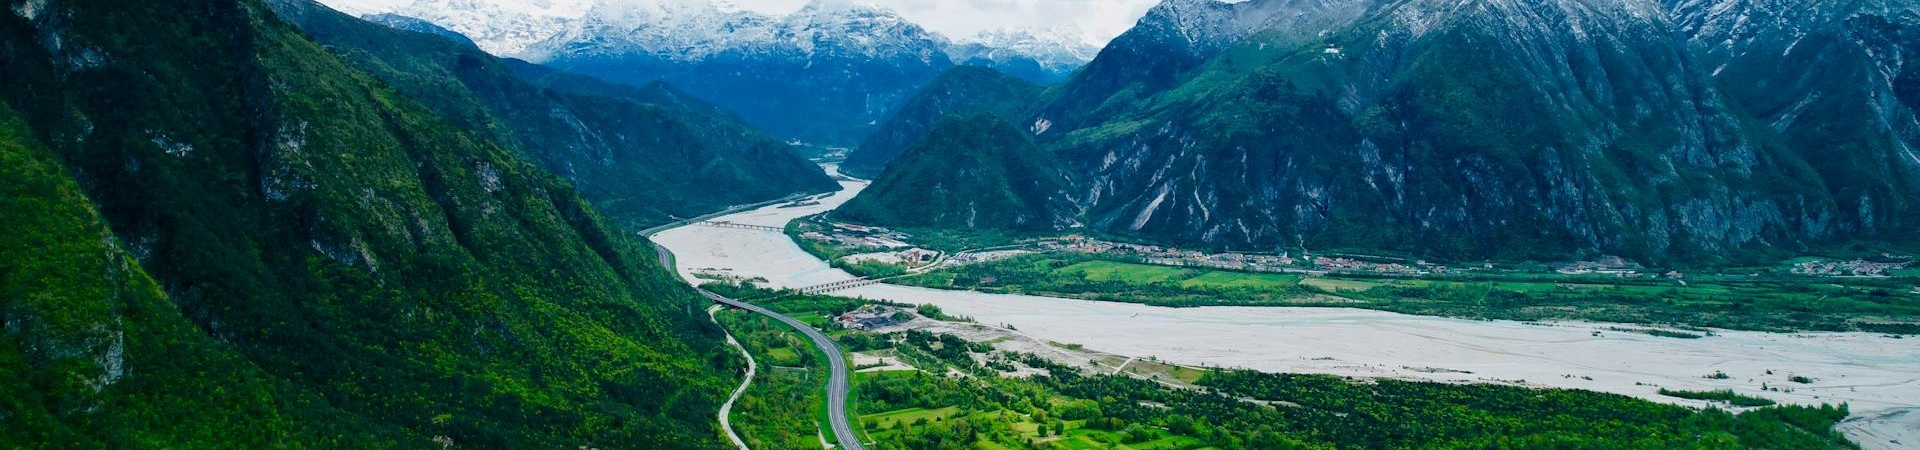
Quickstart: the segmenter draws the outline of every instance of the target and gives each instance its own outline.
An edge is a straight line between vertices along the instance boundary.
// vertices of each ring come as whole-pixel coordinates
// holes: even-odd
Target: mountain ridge
[[[842,172],[859,177],[876,178],[892,160],[927,137],[940,121],[947,116],[988,114],[1006,120],[1017,120],[1027,112],[1027,102],[1042,92],[1042,87],[1029,81],[988,68],[973,66],[962,66],[949,69],[923,88],[855,149],[841,166]]]
[[[16,1],[0,19],[2,103],[18,113],[20,131],[0,128],[0,158],[28,154],[23,183],[0,189],[0,202],[49,215],[7,216],[8,235],[0,243],[0,283],[36,290],[0,299],[9,332],[0,337],[0,368],[7,397],[1,445],[34,446],[49,442],[86,447],[534,447],[635,445],[653,448],[710,448],[722,445],[710,416],[730,387],[733,361],[720,331],[697,310],[703,303],[625,232],[608,224],[567,182],[542,171],[487,135],[468,132],[315,44],[256,0]],[[57,289],[19,284],[64,279],[103,281]]]
[[[442,33],[426,29],[430,37],[413,36],[341,14],[308,0],[269,0],[278,12],[360,69],[377,76],[474,133],[492,135],[548,170],[570,181],[623,228],[640,229],[730,206],[774,199],[797,193],[824,192],[838,187],[814,166],[791,152],[784,143],[735,122],[719,108],[693,100],[663,84],[618,89],[583,77],[565,77],[562,83],[546,79],[560,76],[493,57],[459,41],[438,40]],[[409,22],[410,28],[432,25]]]
[[[828,147],[856,145],[914,93],[941,72],[959,63],[999,68],[1039,82],[1055,81],[1078,67],[1071,58],[1088,53],[1086,48],[1056,49],[1072,41],[1045,38],[1048,33],[1025,33],[1025,40],[1008,33],[1005,49],[954,40],[926,29],[890,11],[870,6],[814,1],[789,14],[774,15],[718,6],[706,0],[681,0],[653,3],[584,1],[543,8],[520,5],[493,5],[491,0],[428,0],[395,9],[394,13],[416,17],[465,34],[490,52],[625,84],[641,85],[662,80],[694,95],[733,110],[751,124],[784,139]]]
[[[1913,48],[1911,9],[1864,2],[1840,11],[1779,8],[1811,35],[1748,26],[1749,50],[1715,52],[1715,24],[1735,23],[1758,2],[1558,1],[1492,1],[1258,0],[1234,4],[1197,0],[1167,0],[1071,79],[1045,92],[1022,121],[1058,154],[1073,187],[1063,196],[1081,207],[1081,220],[1098,232],[1183,245],[1256,250],[1375,249],[1446,258],[1556,259],[1616,254],[1658,263],[1745,260],[1910,236],[1920,185],[1920,157],[1901,160],[1919,127],[1909,106],[1881,100],[1899,97],[1898,76]],[[1744,67],[1807,67],[1816,64],[1818,79]],[[1688,6],[1721,14],[1702,22]],[[1802,84],[1742,90],[1791,80]],[[1720,60],[1741,70],[1717,70]]]

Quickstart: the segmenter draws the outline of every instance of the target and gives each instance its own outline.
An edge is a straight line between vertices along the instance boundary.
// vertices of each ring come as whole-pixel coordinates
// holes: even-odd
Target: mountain
[[[1920,225],[1920,159],[1913,156],[1920,124],[1896,74],[1911,73],[1920,13],[1907,3],[1869,1],[1814,5],[1784,1],[1530,0],[1256,0],[1232,4],[1205,0],[1167,0],[1070,79],[1041,96],[1023,121],[1058,158],[1072,186],[1060,195],[1078,204],[1081,221],[1098,232],[1185,245],[1243,249],[1360,249],[1405,252],[1440,258],[1562,258],[1615,254],[1652,262],[1691,263],[1760,259],[1820,249],[1912,242]]]
[[[438,36],[464,46],[477,48],[478,44],[460,33],[444,28],[427,21],[411,17],[390,13],[367,14],[360,18],[366,21],[391,28],[422,33]],[[309,6],[304,8],[313,9]],[[279,7],[285,9],[284,5]]]
[[[940,120],[949,115],[966,115],[989,114],[1008,120],[1017,120],[1023,117],[1030,102],[1043,91],[1041,86],[988,68],[963,66],[948,70],[926,86],[851,153],[841,167],[842,171],[851,175],[870,178],[877,176],[896,156],[923,140]]]
[[[881,8],[826,1],[812,3],[789,15],[777,16],[721,7],[706,0],[674,0],[654,2],[510,2],[499,0],[421,0],[392,12],[428,21],[469,36],[488,52],[639,87],[660,80],[734,112],[751,124],[781,138],[825,145],[852,146],[922,85],[953,64],[943,50],[947,40]]]
[[[84,2],[13,1],[0,22],[0,152],[0,208],[0,318],[0,447],[161,448],[393,448],[722,447],[712,416],[738,367],[695,295],[655,262],[647,248],[603,219],[567,182],[541,170],[489,135],[472,133],[325,50],[255,0],[103,0]]]
[[[843,1],[817,0],[788,15],[771,15],[748,11],[710,0],[517,2],[502,0],[419,0],[406,5],[372,10],[423,20],[470,37],[488,52],[639,87],[660,80],[736,113],[747,122],[780,138],[827,146],[854,146],[934,77],[956,63],[994,68],[1043,84],[1060,81],[1098,51],[1068,30],[991,30],[955,41],[927,30],[887,10]],[[345,8],[356,2],[329,0]]]
[[[548,171],[563,176],[621,227],[639,229],[732,206],[774,199],[791,194],[831,191],[838,186],[815,166],[791,152],[785,143],[740,124],[717,109],[658,84],[641,87],[609,87],[607,83],[570,76],[556,83],[552,74],[495,58],[464,42],[445,40],[432,24],[384,16],[386,22],[423,30],[428,34],[401,31],[353,18],[308,0],[269,0],[278,13],[351,64],[415,98],[469,132],[496,138]]]
[[[1071,224],[1071,205],[1053,195],[1066,187],[1050,155],[1034,145],[1026,133],[1003,118],[985,114],[946,116],[937,123],[927,138],[901,155],[872,185],[873,194],[859,196],[834,212],[837,218],[907,227],[1012,229],[1017,230],[1052,230]],[[945,208],[928,211],[924,205],[941,205]]]
[[[945,49],[952,60],[958,64],[991,68],[1036,84],[1049,85],[1062,81],[1093,59],[1100,49],[1086,42],[1074,32],[1062,29],[1030,30],[1011,28],[998,28],[983,31],[974,36],[956,40]]]

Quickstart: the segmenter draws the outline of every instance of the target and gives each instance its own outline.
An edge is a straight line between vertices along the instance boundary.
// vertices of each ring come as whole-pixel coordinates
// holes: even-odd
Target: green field
[[[1685,282],[1668,278],[1626,279],[1546,273],[1501,273],[1451,277],[1395,278],[1348,276],[1310,276],[1163,266],[1096,259],[1082,255],[1042,254],[947,269],[894,282],[930,287],[1016,293],[1171,306],[1318,306],[1367,308],[1421,315],[1530,321],[1577,320],[1774,331],[1859,331],[1896,334],[1920,334],[1920,294],[1913,291],[1917,278],[1810,278],[1781,275],[1689,277]]]
[[[883,429],[896,427],[902,424],[914,424],[918,421],[932,422],[937,421],[943,421],[962,412],[958,407],[944,407],[935,409],[919,408],[909,408],[876,414],[865,415],[860,419],[864,425],[870,429],[879,428]]]

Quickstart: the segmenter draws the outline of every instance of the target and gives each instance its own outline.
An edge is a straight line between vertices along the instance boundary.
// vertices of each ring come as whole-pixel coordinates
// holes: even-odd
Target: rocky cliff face
[[[1067,83],[1049,91],[1023,122],[1058,153],[1088,226],[1111,233],[1186,244],[1237,248],[1384,249],[1447,257],[1559,258],[1608,252],[1661,261],[1743,257],[1909,235],[1920,216],[1920,159],[1911,158],[1916,124],[1912,107],[1899,101],[1899,79],[1914,48],[1912,7],[1870,2],[1802,7],[1758,1],[1668,2],[1649,0],[1489,0],[1483,1],[1261,0],[1232,4],[1198,0],[1168,0]]]

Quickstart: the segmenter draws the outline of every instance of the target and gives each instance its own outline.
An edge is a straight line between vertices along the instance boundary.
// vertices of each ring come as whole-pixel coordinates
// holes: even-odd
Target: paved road
[[[742,309],[776,319],[800,331],[809,338],[821,352],[827,355],[830,372],[827,388],[828,398],[828,416],[830,427],[841,449],[864,450],[864,446],[855,432],[847,411],[850,394],[850,372],[841,349],[822,332],[796,319],[759,306],[725,297],[697,287],[695,288],[701,295],[719,304]],[[654,248],[661,264],[670,271],[675,271],[672,254],[663,247],[655,244]],[[641,233],[648,236],[671,227],[663,226]]]
[[[717,415],[718,419],[729,438],[739,450],[750,450],[748,446],[732,427],[730,421],[730,411],[750,386],[757,371],[757,365],[751,354],[730,333],[726,334],[728,344],[739,350],[748,363],[747,369],[743,381],[722,406]],[[716,312],[724,307],[720,305],[714,305],[707,310],[711,320]]]
[[[705,290],[698,290],[701,294],[718,303],[729,306],[739,308],[776,319],[802,332],[827,356],[830,368],[830,374],[827,387],[828,397],[828,416],[831,428],[841,448],[853,450],[863,450],[863,446],[853,429],[847,411],[850,393],[849,370],[841,349],[822,332],[794,318],[748,303],[724,297]]]

